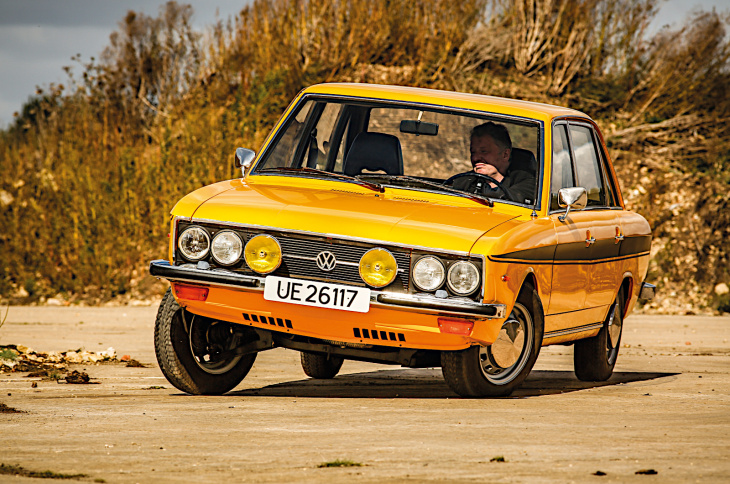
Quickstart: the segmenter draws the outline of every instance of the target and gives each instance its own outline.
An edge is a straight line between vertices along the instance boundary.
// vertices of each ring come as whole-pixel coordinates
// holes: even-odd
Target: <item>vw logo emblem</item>
[[[336,267],[337,261],[335,255],[331,252],[327,251],[323,251],[318,254],[316,258],[316,262],[318,267],[323,271],[327,272],[331,271]]]

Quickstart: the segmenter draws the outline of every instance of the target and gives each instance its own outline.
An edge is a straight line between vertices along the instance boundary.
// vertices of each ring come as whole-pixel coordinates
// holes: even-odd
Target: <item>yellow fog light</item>
[[[259,235],[254,237],[246,244],[244,252],[244,258],[249,267],[256,272],[262,274],[267,274],[273,272],[279,267],[282,259],[282,253],[280,245],[276,239],[267,235]]]
[[[359,264],[359,270],[362,280],[372,287],[384,287],[391,283],[397,275],[397,263],[393,255],[387,250],[380,248],[374,248],[365,253],[362,257]]]

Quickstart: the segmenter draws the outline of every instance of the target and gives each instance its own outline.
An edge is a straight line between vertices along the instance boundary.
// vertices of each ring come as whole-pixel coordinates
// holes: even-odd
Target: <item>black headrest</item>
[[[349,176],[357,176],[365,170],[376,172],[381,170],[390,175],[403,175],[403,163],[401,147],[399,140],[396,136],[373,132],[361,132],[355,138],[344,161],[343,172]]]
[[[513,170],[517,170],[526,171],[535,177],[537,170],[537,164],[535,156],[531,151],[519,148],[512,148],[511,154],[510,169]]]

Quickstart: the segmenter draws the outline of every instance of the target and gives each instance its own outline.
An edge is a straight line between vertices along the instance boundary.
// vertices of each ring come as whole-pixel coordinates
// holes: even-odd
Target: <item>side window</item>
[[[550,209],[555,210],[559,209],[557,198],[558,191],[562,188],[566,188],[575,186],[571,161],[570,156],[570,149],[565,125],[558,125],[554,127],[552,137],[552,161],[551,194]]]
[[[607,206],[606,193],[597,152],[593,139],[592,132],[590,128],[584,126],[574,125],[570,125],[570,135],[577,171],[577,185],[586,188],[587,192],[588,200],[587,206]]]

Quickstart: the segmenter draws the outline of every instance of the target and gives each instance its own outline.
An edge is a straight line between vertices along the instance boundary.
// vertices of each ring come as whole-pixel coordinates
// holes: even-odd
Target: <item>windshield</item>
[[[468,194],[495,200],[502,200],[532,206],[536,197],[538,171],[539,125],[537,121],[506,119],[498,116],[483,115],[404,105],[321,99],[317,98],[301,103],[274,140],[255,168],[254,174],[272,173],[313,177],[330,177],[377,186],[400,186],[414,189]]]

